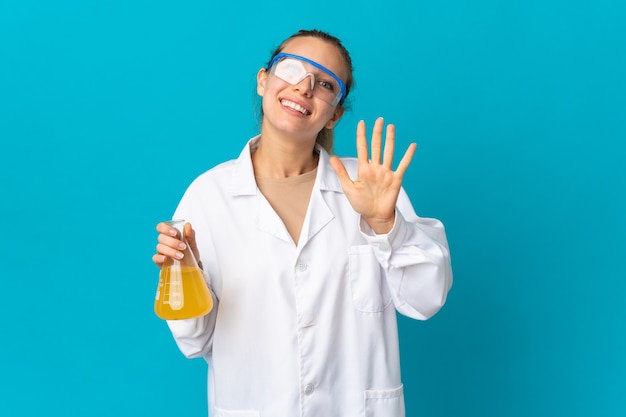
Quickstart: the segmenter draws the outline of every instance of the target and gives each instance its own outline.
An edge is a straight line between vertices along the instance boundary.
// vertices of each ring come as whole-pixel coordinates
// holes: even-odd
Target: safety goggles
[[[332,105],[342,104],[346,95],[346,87],[343,81],[331,71],[323,66],[311,60],[301,56],[285,53],[278,53],[272,60],[269,65],[270,73],[292,85],[298,84],[307,77],[310,77],[310,84],[312,95]],[[317,75],[309,71],[310,70],[315,71]]]

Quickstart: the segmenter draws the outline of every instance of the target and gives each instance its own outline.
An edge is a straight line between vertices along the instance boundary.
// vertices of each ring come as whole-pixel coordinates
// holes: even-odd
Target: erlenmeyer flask
[[[161,269],[154,307],[156,315],[165,320],[189,319],[202,316],[210,312],[213,306],[213,301],[209,290],[191,249],[187,245],[182,260],[168,258]],[[177,238],[187,244],[183,231],[185,220],[173,220],[166,222],[178,230]]]

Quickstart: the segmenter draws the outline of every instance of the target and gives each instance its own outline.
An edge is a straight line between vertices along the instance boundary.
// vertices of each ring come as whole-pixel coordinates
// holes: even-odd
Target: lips
[[[305,116],[311,115],[311,111],[304,107],[300,104],[295,102],[288,99],[281,99],[280,102],[283,107],[286,107],[293,110],[298,112]]]

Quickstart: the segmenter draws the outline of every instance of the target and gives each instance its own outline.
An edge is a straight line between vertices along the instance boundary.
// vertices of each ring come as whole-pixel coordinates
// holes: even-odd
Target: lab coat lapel
[[[293,242],[284,224],[266,199],[258,190],[254,176],[251,158],[251,152],[258,145],[259,135],[249,141],[236,161],[231,184],[231,193],[235,196],[255,200],[257,217],[256,222],[258,230],[272,235],[287,242]],[[329,155],[320,145],[315,146],[320,155],[317,175],[298,244],[302,248],[308,241],[328,224],[336,216],[323,198],[325,192],[343,192],[339,180],[329,163]]]
[[[286,227],[281,219],[271,206],[264,196],[259,192],[257,196],[257,228],[262,232],[268,233],[282,240],[293,244],[293,240],[289,234]]]
[[[256,213],[256,226],[259,231],[267,233],[284,241],[294,243],[281,219],[258,189],[254,175],[254,171],[251,159],[251,153],[256,149],[261,136],[256,136],[249,141],[240,154],[236,161],[231,182],[231,192],[233,196],[247,199],[254,208],[252,212]]]
[[[337,177],[329,163],[329,156],[324,149],[317,145],[315,145],[320,155],[316,180],[312,192],[299,241],[298,246],[302,247],[330,222],[335,216],[332,210],[329,206],[324,198],[324,193],[329,192],[342,192],[341,186]]]

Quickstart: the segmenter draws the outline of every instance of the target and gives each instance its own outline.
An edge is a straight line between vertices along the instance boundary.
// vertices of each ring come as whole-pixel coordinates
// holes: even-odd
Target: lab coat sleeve
[[[213,277],[215,273],[214,262],[215,257],[208,231],[210,228],[206,222],[203,210],[204,204],[199,198],[202,190],[195,181],[185,193],[178,206],[172,218],[184,219],[192,224],[196,232],[196,242],[198,246],[201,261],[204,266],[203,274],[213,300],[213,309],[206,315],[198,318],[181,320],[170,320],[166,322],[181,352],[188,358],[206,357],[212,353],[213,337],[217,313],[219,306],[218,292],[214,286]]]
[[[449,248],[443,224],[439,220],[428,218],[421,218],[416,215],[406,193],[402,189],[398,199],[395,222],[391,232],[377,236],[362,218],[360,225],[361,232],[372,248],[376,257],[382,268],[397,311],[406,316],[416,319],[424,320],[433,316],[444,304],[452,283],[452,272]]]
[[[167,324],[180,351],[188,358],[195,358],[208,356],[211,352],[213,340],[213,333],[218,307],[218,302],[212,290],[213,308],[207,315],[197,318],[181,320],[168,320]]]

